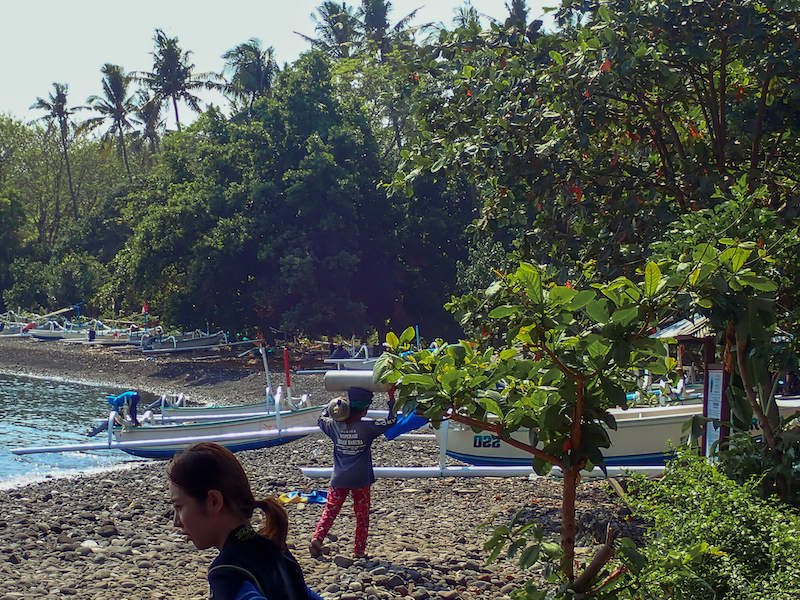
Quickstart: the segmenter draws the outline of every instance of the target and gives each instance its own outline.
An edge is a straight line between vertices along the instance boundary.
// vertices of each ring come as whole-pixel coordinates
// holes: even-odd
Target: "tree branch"
[[[551,464],[562,467],[561,461],[556,457],[550,455],[530,445],[510,437],[505,438],[502,436],[504,429],[500,424],[477,420],[457,413],[454,410],[449,416],[452,421],[457,422],[485,431],[489,431],[495,433],[497,437],[508,444],[531,454]]]

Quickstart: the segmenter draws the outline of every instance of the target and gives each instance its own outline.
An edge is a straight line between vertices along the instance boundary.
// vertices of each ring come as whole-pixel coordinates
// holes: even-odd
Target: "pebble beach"
[[[520,509],[543,526],[548,535],[557,541],[560,512],[561,482],[552,478],[440,478],[432,479],[379,479],[373,487],[370,532],[366,558],[352,557],[354,521],[351,501],[347,500],[328,537],[323,557],[310,558],[307,546],[322,510],[321,504],[287,504],[290,522],[289,545],[302,567],[309,586],[329,600],[384,599],[501,599],[532,577],[541,576],[540,566],[522,572],[514,560],[502,560],[487,566],[483,546],[492,529],[478,526],[493,518],[495,526],[508,521]],[[0,600],[12,600],[73,597],[90,600],[207,599],[206,569],[217,551],[197,551],[173,525],[163,461],[141,461],[123,469],[39,482],[0,492]],[[224,358],[198,361],[179,355],[148,360],[132,352],[0,336],[0,371],[117,385],[154,393],[183,392],[193,401],[227,404],[263,399],[265,378],[260,360]],[[282,446],[238,453],[257,497],[327,489],[327,481],[309,479],[300,472],[300,466],[331,466],[333,446],[327,438],[308,437]],[[578,492],[578,561],[589,561],[609,522],[618,529],[630,529],[626,509],[603,480],[583,481]],[[372,446],[375,466],[431,466],[438,461],[438,447],[434,440],[379,440]],[[293,380],[294,394],[309,393],[313,405],[323,405],[332,395],[324,390],[321,375],[304,375]],[[385,396],[376,400],[376,408],[385,407]]]

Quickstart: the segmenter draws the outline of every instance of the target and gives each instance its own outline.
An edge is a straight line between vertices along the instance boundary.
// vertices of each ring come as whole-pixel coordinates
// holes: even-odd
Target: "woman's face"
[[[214,526],[215,522],[206,505],[208,500],[202,502],[189,495],[179,486],[170,481],[171,500],[174,510],[174,526],[181,528],[183,532],[193,543],[200,550],[206,549],[217,544],[217,532]]]

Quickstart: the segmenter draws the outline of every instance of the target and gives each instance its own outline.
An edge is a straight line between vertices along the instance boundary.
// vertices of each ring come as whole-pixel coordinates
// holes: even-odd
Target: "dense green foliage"
[[[416,30],[407,16],[392,23],[388,1],[363,0],[358,7],[326,0],[315,10],[312,49],[282,69],[256,38],[223,52],[229,82],[214,73],[198,73],[179,41],[155,30],[152,69],[126,74],[119,65],[103,65],[100,94],[86,100],[96,115],[81,122],[65,83],[35,101],[41,121],[26,125],[0,115],[0,308],[57,308],[84,300],[87,312],[105,316],[138,311],[144,301],[171,326],[336,334],[420,325],[425,336],[470,340],[411,351],[414,328],[386,336],[390,348],[377,367],[378,378],[400,384],[400,402],[434,419],[449,418],[506,438],[523,427],[537,432],[524,446],[540,474],[558,465],[564,473],[562,536],[558,548],[538,537],[522,552],[527,565],[544,555],[561,561],[563,594],[578,580],[585,594],[596,580],[574,578],[575,494],[582,470],[603,465],[613,407],[623,407],[642,370],[669,377],[674,363],[650,333],[667,321],[696,314],[709,317],[728,373],[734,427],[760,421],[765,442],[735,446],[720,456],[722,466],[742,483],[757,475],[760,492],[796,500],[798,433],[777,420],[774,382],[789,365],[772,340],[795,352],[800,338],[798,151],[798,24],[795,3],[783,0],[562,2],[553,32],[529,19],[525,1],[506,2],[507,16],[485,27],[474,7],[462,5],[451,28]],[[785,557],[796,549],[774,513],[710,469],[689,460],[660,484],[640,482],[640,511],[657,522],[646,570],[636,570],[636,551],[624,544],[619,548],[636,585],[617,593],[692,598],[714,589],[723,597],[781,597],[797,574]],[[227,110],[200,107],[197,90],[219,88],[231,100]],[[192,125],[181,127],[179,102],[202,114]],[[165,133],[163,110],[173,113],[179,131]],[[528,585],[516,597],[541,599],[543,593]],[[501,534],[490,552],[509,544],[517,542]],[[101,140],[88,132],[101,124],[107,131]],[[732,508],[719,493],[729,493],[739,503]],[[676,493],[675,509],[661,504]],[[136,80],[148,90],[128,89]]]
[[[649,573],[650,581],[642,582],[652,597],[668,597],[682,600],[716,598],[720,600],[790,600],[800,596],[800,566],[796,558],[800,552],[800,520],[797,515],[770,502],[754,497],[752,485],[743,486],[729,479],[702,459],[685,454],[671,464],[661,480],[636,479],[629,489],[635,513],[653,523],[644,553],[649,562],[661,563],[666,556],[686,550],[704,542],[716,548],[720,554],[707,556],[693,565],[694,578],[685,574],[663,577],[663,572]]]
[[[529,17],[525,2],[506,2],[506,14],[485,28],[476,10],[463,6],[450,28],[421,31],[410,25],[413,14],[394,18],[389,3],[372,0],[356,5],[324,1],[314,13],[316,50],[281,70],[256,38],[223,52],[229,80],[196,70],[180,41],[155,30],[152,68],[128,74],[112,63],[103,66],[99,94],[86,101],[96,114],[82,121],[64,83],[34,103],[48,128],[2,121],[0,187],[18,192],[24,212],[5,251],[19,262],[11,278],[11,258],[0,258],[4,303],[32,308],[85,300],[88,310],[105,314],[136,311],[145,299],[174,326],[192,327],[213,323],[233,329],[273,327],[314,333],[351,332],[415,322],[432,335],[454,335],[458,328],[440,307],[451,293],[488,285],[492,268],[508,269],[519,258],[550,265],[560,283],[583,277],[629,275],[644,264],[649,243],[670,235],[671,223],[703,210],[717,211],[743,174],[749,188],[743,202],[757,203],[766,218],[752,219],[740,239],[762,239],[781,266],[779,277],[788,292],[797,262],[797,248],[785,242],[796,235],[795,142],[795,24],[781,3],[737,0],[736,9],[666,0],[656,9],[632,1],[582,5],[567,2],[557,11],[558,30],[546,31]],[[40,283],[58,278],[65,255],[51,256],[75,231],[118,238],[99,255],[73,248],[74,259],[84,264],[86,285],[69,291]],[[163,135],[163,108],[178,116],[179,102],[200,111],[196,91],[202,88],[220,88],[230,98],[230,117],[213,108],[190,128]],[[794,293],[781,294],[787,330],[797,323]],[[105,124],[106,140],[91,138],[84,128]],[[149,89],[134,94],[129,85],[138,81]],[[684,239],[702,242],[709,228]]]

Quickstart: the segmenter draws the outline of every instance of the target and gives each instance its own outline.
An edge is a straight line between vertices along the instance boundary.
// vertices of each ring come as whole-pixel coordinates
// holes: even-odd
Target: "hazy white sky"
[[[0,61],[4,82],[0,90],[0,111],[26,121],[41,115],[28,109],[38,96],[47,97],[53,82],[67,83],[69,87],[68,101],[70,105],[84,104],[88,96],[100,93],[101,67],[106,62],[119,64],[127,71],[148,70],[152,67],[153,31],[160,27],[171,37],[177,36],[183,49],[192,51],[191,59],[198,71],[222,71],[222,53],[251,37],[259,38],[265,46],[273,46],[279,64],[292,61],[310,45],[294,31],[314,37],[314,24],[310,17],[322,0],[224,0],[212,3],[207,0],[138,0],[129,4],[115,0],[41,1],[7,0],[2,3],[2,32],[0,36]],[[450,24],[462,0],[392,0],[391,24],[420,7],[413,23],[440,22]],[[473,0],[472,5],[481,13],[499,19],[507,17],[506,0]],[[528,0],[529,19],[541,17],[543,6],[557,6],[558,0]],[[188,110],[183,110],[181,120],[191,120]],[[361,0],[350,0],[349,5],[358,6]]]

